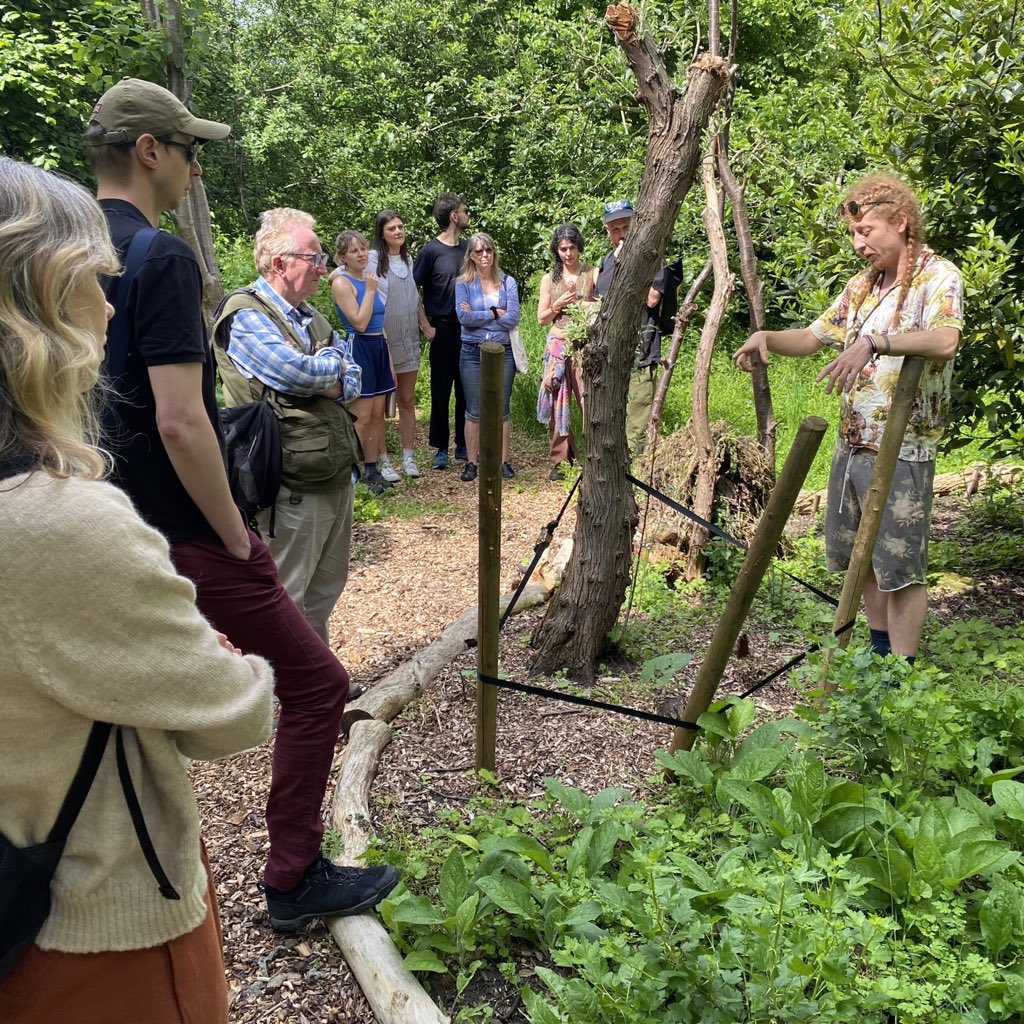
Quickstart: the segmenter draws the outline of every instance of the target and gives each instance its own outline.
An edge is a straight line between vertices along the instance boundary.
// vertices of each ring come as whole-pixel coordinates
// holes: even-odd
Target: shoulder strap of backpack
[[[54,824],[47,837],[47,843],[58,842],[65,843],[91,787],[103,756],[112,727],[110,723],[94,722],[76,772]]]
[[[112,298],[115,315],[108,326],[106,372],[108,379],[115,380],[124,370],[128,356],[130,334],[126,311],[131,284],[138,273],[159,231],[151,226],[139,229],[133,236],[125,255],[123,273],[117,281]]]

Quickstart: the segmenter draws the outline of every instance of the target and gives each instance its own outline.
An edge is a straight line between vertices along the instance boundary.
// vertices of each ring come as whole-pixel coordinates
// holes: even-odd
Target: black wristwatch
[[[499,317],[498,308],[495,306],[491,306],[490,309],[493,317],[496,321]]]

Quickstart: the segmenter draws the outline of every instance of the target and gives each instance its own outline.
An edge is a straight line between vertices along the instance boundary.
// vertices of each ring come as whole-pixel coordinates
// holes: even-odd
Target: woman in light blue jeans
[[[510,399],[516,370],[509,332],[520,324],[520,308],[517,284],[512,277],[501,272],[495,244],[489,235],[478,231],[470,237],[462,272],[456,282],[456,312],[462,327],[462,345],[460,357],[460,374],[466,399],[466,438],[468,461],[461,475],[463,482],[476,479],[479,455],[480,375],[480,345],[486,342],[498,342],[504,346],[504,402],[503,406],[502,475],[507,479],[516,475],[510,460]]]

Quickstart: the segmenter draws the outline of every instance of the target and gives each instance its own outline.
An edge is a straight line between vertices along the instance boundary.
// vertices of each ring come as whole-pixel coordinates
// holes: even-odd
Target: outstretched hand
[[[733,359],[739,369],[745,372],[752,373],[759,363],[768,366],[769,356],[765,332],[759,330],[747,338],[746,342],[733,354]]]
[[[815,380],[820,381],[827,379],[826,392],[830,394],[834,392],[850,392],[859,378],[864,368],[872,359],[873,351],[871,344],[862,336],[824,367]]]

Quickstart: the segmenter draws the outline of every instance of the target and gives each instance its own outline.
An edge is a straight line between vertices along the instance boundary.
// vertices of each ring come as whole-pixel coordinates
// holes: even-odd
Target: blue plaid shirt
[[[290,306],[261,276],[254,286],[260,297],[277,307],[305,341],[306,353],[300,353],[285,339],[269,317],[256,309],[243,309],[236,314],[230,324],[229,357],[245,379],[256,378],[273,389],[302,397],[319,394],[340,380],[343,388],[342,401],[348,402],[361,395],[362,369],[353,361],[351,342],[334,332],[330,345],[312,354],[307,329],[313,318],[314,310],[304,302],[297,308]]]

